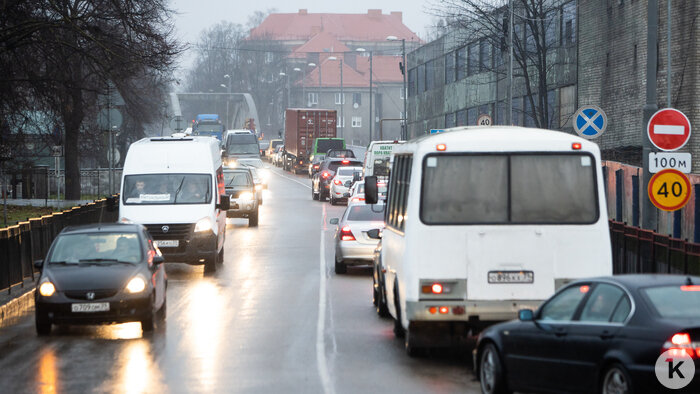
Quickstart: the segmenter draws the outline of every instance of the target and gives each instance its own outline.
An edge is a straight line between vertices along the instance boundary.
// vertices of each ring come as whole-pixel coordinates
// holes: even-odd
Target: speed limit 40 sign
[[[691,184],[687,176],[680,171],[673,169],[665,169],[655,174],[651,179],[648,186],[648,194],[651,201],[657,208],[666,211],[674,211],[683,208],[689,200],[691,195]]]

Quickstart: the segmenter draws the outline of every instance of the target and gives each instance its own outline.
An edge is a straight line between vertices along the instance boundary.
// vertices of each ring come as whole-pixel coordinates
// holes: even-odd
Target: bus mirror
[[[377,176],[366,176],[365,179],[365,204],[377,204],[378,200],[378,195]]]
[[[220,201],[218,205],[217,203],[217,209],[218,209],[226,211],[230,209],[230,198],[227,194],[223,194],[221,195],[220,196]]]

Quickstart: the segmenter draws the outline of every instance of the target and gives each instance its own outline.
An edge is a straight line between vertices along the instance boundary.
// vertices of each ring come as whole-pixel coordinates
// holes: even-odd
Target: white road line
[[[327,279],[327,273],[325,261],[325,242],[324,229],[322,226],[320,241],[320,248],[319,271],[320,275],[319,292],[318,317],[316,335],[316,349],[317,367],[324,393],[333,393],[335,392],[328,369],[325,351],[325,329],[327,293],[326,287]]]
[[[311,189],[311,186],[301,182],[293,178],[291,178],[276,171],[271,171],[271,173],[294,182],[303,186],[309,189]]]

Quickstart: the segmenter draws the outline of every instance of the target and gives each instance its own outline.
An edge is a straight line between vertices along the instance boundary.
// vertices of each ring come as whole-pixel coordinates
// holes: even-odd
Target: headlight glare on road
[[[47,297],[48,297],[52,296],[55,292],[55,287],[50,281],[46,281],[41,284],[39,288],[39,292],[42,296]]]
[[[239,195],[239,199],[240,199],[243,201],[252,201],[253,199],[253,194],[249,192],[244,192]]]
[[[126,287],[126,289],[128,292],[133,294],[142,292],[146,287],[146,283],[144,279],[140,276],[136,276],[130,280]]]
[[[213,225],[211,219],[208,217],[206,217],[201,219],[196,223],[195,227],[194,232],[200,232],[209,231],[213,229]]]

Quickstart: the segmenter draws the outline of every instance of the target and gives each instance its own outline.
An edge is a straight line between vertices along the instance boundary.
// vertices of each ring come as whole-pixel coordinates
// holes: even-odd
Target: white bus
[[[561,132],[519,127],[459,127],[438,135],[427,136],[395,147],[386,211],[386,228],[383,232],[380,262],[383,272],[381,301],[395,320],[395,335],[405,337],[406,350],[411,355],[425,347],[451,346],[464,340],[487,325],[516,317],[518,309],[536,307],[563,285],[577,278],[612,274],[612,257],[599,148],[595,143]],[[376,178],[368,177],[365,182],[367,203],[371,203],[369,183],[376,183]]]
[[[363,176],[376,176],[384,179],[388,178],[390,167],[390,160],[394,147],[395,147],[406,142],[394,140],[395,141],[372,141],[368,147],[364,159]]]

